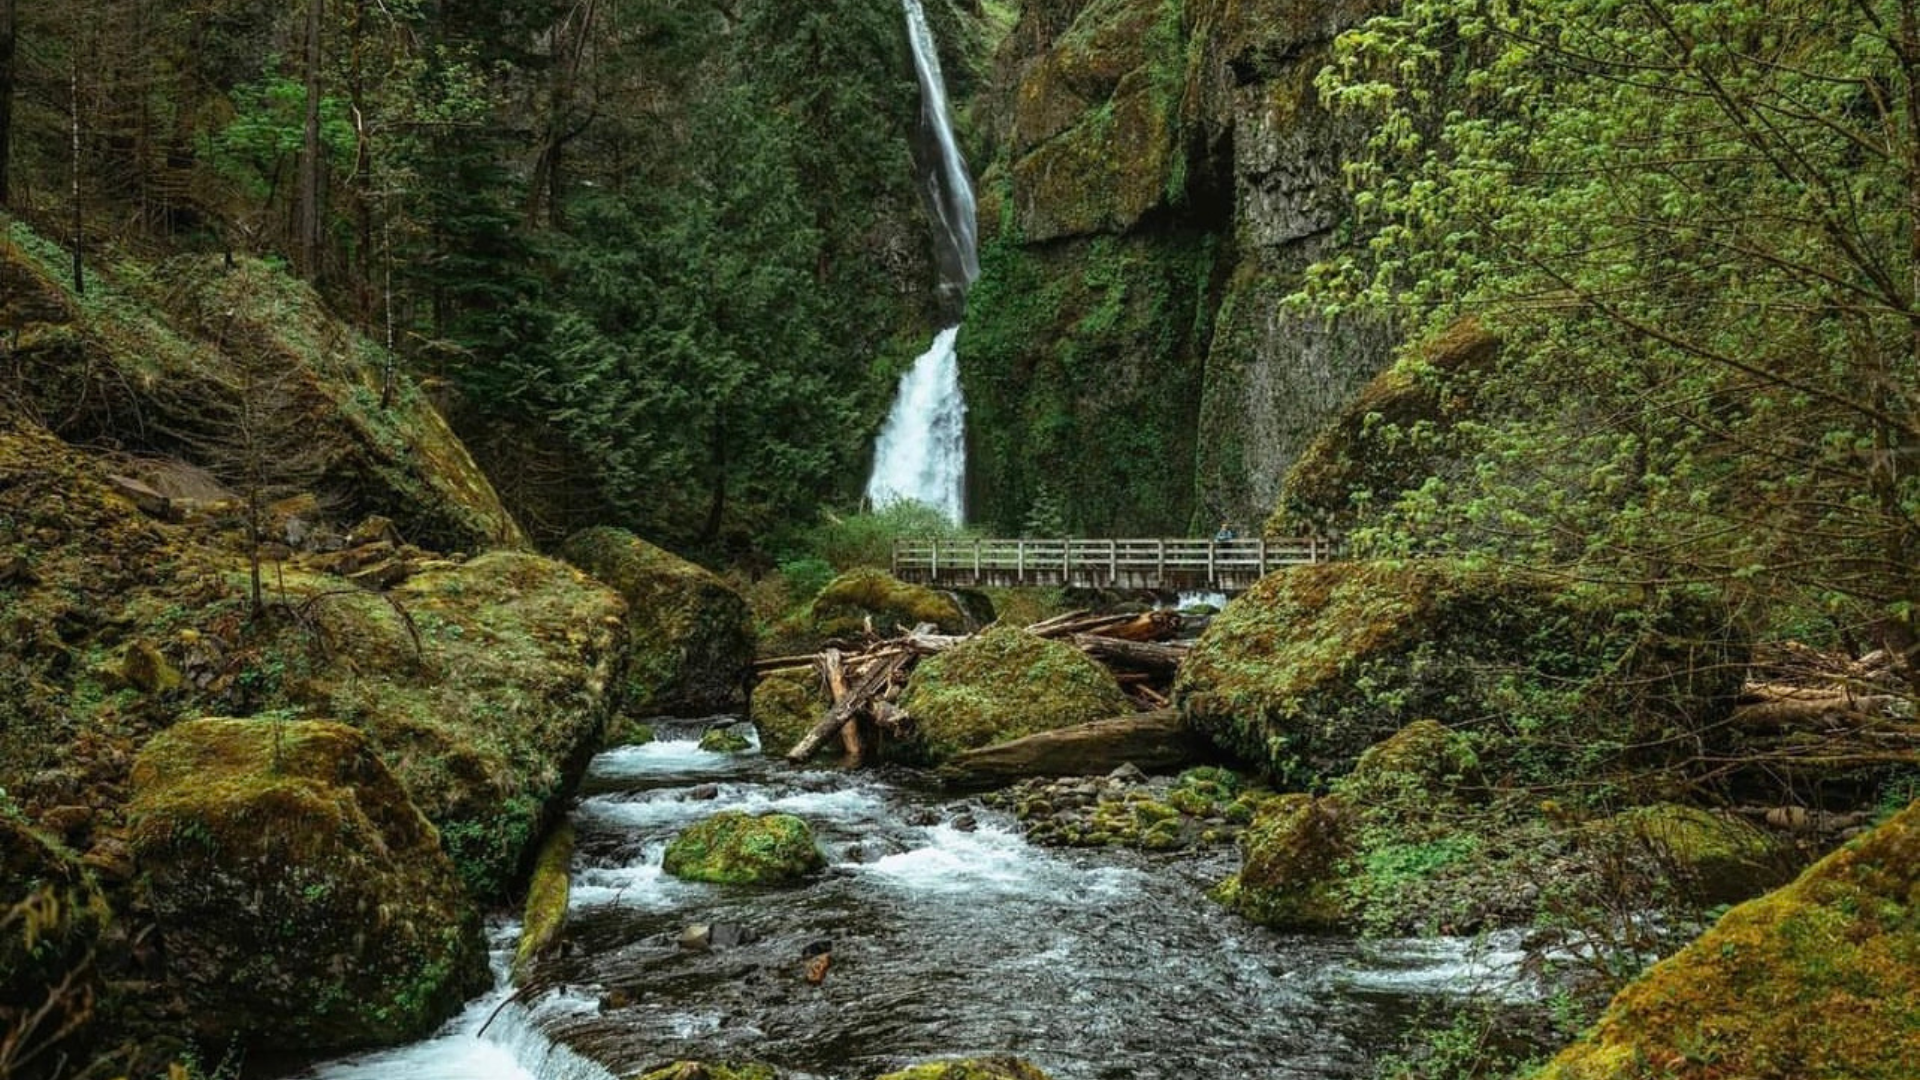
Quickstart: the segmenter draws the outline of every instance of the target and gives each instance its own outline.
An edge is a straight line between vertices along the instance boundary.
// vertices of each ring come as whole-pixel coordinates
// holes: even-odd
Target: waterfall
[[[867,499],[877,507],[908,499],[930,505],[957,524],[963,518],[965,404],[960,389],[957,356],[958,315],[967,289],[979,274],[975,203],[968,173],[951,126],[944,83],[932,34],[919,0],[902,0],[921,97],[920,142],[935,159],[922,165],[925,198],[935,222],[941,295],[954,310],[955,323],[939,331],[930,347],[901,378],[892,409],[875,446],[874,467],[866,488]]]

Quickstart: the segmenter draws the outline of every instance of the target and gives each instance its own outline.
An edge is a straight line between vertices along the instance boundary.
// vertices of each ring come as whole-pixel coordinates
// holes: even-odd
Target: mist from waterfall
[[[866,488],[867,500],[877,508],[908,499],[934,507],[955,523],[962,521],[965,471],[964,404],[960,386],[956,347],[958,321],[938,332],[932,344],[900,380],[895,401],[875,447],[873,470]],[[957,321],[966,291],[979,274],[974,193],[951,126],[945,89],[933,35],[919,0],[903,0],[911,49],[921,93],[921,142],[936,159],[923,165],[924,194],[934,220],[942,297],[950,303]]]

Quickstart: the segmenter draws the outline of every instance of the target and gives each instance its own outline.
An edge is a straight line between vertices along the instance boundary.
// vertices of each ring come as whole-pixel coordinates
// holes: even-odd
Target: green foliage
[[[903,500],[870,512],[846,515],[829,515],[802,538],[803,548],[837,572],[866,568],[885,570],[891,568],[893,544],[899,540],[960,540],[969,536],[967,530],[950,522],[938,509],[909,500]]]
[[[236,87],[230,95],[236,111],[232,120],[212,137],[212,156],[215,167],[254,198],[266,199],[303,149],[307,88],[297,75],[286,72],[284,59],[272,56],[266,63],[267,72],[258,79]],[[320,139],[332,167],[350,167],[356,141],[348,103],[335,95],[322,97]]]
[[[1861,620],[1896,647],[1910,641],[1920,523],[1920,427],[1912,335],[1916,118],[1909,114],[1920,54],[1901,29],[1914,15],[1907,0],[1834,6],[1806,0],[1760,6],[1724,0],[1565,0],[1518,6],[1415,0],[1342,36],[1319,85],[1329,103],[1374,125],[1366,153],[1349,168],[1360,242],[1322,261],[1298,302],[1334,315],[1359,306],[1409,313],[1414,326],[1433,331],[1472,311],[1505,345],[1500,363],[1474,380],[1483,419],[1459,427],[1461,459],[1408,490],[1356,543],[1383,551],[1494,549],[1506,557],[1646,580],[1711,579],[1738,594]]]

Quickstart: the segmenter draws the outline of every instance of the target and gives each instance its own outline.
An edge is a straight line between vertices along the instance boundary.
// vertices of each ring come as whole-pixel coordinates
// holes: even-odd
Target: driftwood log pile
[[[968,635],[943,635],[925,623],[904,634],[886,639],[869,632],[868,639],[849,647],[828,647],[815,654],[766,658],[755,663],[756,673],[810,665],[818,672],[832,703],[825,717],[786,754],[789,761],[803,762],[827,741],[838,735],[851,761],[860,762],[867,755],[859,721],[864,719],[881,731],[904,736],[910,729],[911,720],[897,703],[913,667],[922,658],[945,650],[967,639]],[[1187,647],[1173,642],[1182,622],[1176,613],[1161,611],[1122,615],[1096,615],[1081,611],[1058,616],[1024,628],[1039,637],[1065,640],[1110,669],[1143,711],[1167,708],[1167,692]]]

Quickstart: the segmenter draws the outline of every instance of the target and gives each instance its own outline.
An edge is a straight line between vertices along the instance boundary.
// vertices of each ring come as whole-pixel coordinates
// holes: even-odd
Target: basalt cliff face
[[[1337,34],[1386,6],[1378,0],[1309,5],[1292,0],[1050,0],[1027,5],[997,54],[994,78],[975,108],[975,126],[992,144],[980,182],[983,277],[972,295],[959,346],[970,413],[970,517],[991,527],[1018,527],[1038,502],[1059,506],[1075,531],[1142,534],[1263,520],[1274,505],[1280,479],[1323,421],[1386,363],[1394,340],[1383,328],[1349,321],[1334,323],[1282,304],[1310,264],[1343,241],[1342,161],[1365,133],[1323,109],[1313,85]]]

